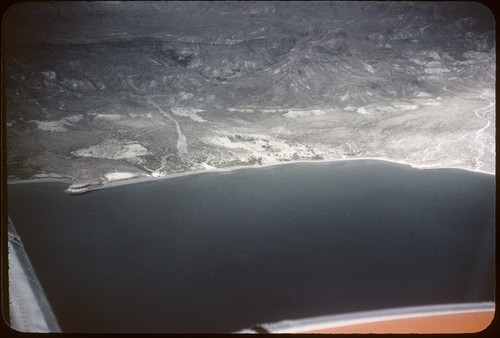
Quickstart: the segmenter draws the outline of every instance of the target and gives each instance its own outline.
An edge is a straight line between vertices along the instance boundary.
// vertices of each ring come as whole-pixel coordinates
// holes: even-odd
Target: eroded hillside
[[[159,176],[174,172],[305,159],[311,160],[365,157],[385,158],[425,167],[457,167],[491,172],[495,171],[495,43],[493,18],[486,8],[474,3],[302,2],[141,2],[107,3],[25,3],[12,8],[5,23],[4,69],[9,179],[64,176],[76,181],[104,182],[115,172]]]

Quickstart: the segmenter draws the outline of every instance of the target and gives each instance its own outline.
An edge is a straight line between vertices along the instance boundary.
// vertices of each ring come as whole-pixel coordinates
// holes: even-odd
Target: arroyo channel
[[[457,169],[416,169],[406,165],[374,160],[284,165],[255,169],[208,173],[113,187],[75,196],[64,193],[68,184],[53,182],[14,184],[8,186],[9,215],[22,242],[62,330],[69,332],[230,332],[281,320],[407,306],[494,301],[495,203],[495,176]]]

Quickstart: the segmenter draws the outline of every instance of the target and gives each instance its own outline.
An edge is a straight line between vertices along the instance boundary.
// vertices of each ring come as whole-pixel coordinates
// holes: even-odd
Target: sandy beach
[[[75,182],[68,178],[59,178],[55,177],[37,178],[17,180],[9,180],[7,184],[19,184],[43,182],[58,182],[71,184],[80,183],[89,183],[89,187],[83,191],[74,192],[74,194],[84,193],[94,190],[109,188],[140,183],[156,181],[201,174],[210,173],[228,173],[233,171],[261,169],[285,165],[315,164],[316,165],[336,163],[341,163],[353,161],[380,161],[393,163],[408,166],[415,169],[425,170],[428,169],[453,169],[462,170],[495,176],[495,173],[459,167],[439,166],[428,166],[412,164],[404,161],[398,161],[385,158],[359,157],[361,158],[345,158],[330,160],[304,160],[276,161],[265,163],[260,165],[246,166],[236,166],[224,168],[220,168],[196,170],[176,173],[172,173],[161,176],[154,177],[149,175],[131,175],[123,179],[117,179],[101,182],[97,184],[89,182]],[[119,173],[109,173],[105,175],[118,174]]]

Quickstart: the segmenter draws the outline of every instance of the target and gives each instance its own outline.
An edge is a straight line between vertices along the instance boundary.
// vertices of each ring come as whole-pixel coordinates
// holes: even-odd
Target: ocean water
[[[65,184],[55,183],[11,184],[8,188],[9,213],[63,330],[70,332],[229,332],[280,320],[404,306],[484,301],[494,301],[495,176],[454,169],[417,170],[408,166],[381,161],[347,161],[330,163],[297,164],[219,173],[208,173],[105,189],[77,196],[64,194]]]

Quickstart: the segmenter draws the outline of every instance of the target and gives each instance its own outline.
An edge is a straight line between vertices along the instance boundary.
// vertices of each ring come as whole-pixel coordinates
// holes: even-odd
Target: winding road
[[[426,149],[424,154],[423,161],[425,161],[431,156],[438,154],[441,150],[442,146],[447,143],[454,143],[472,134],[474,135],[474,141],[478,154],[475,158],[475,170],[482,170],[485,164],[485,163],[480,160],[485,156],[485,150],[495,154],[495,145],[494,141],[490,147],[488,144],[488,136],[484,132],[492,125],[492,121],[485,116],[494,110],[495,105],[494,94],[493,95],[487,91],[482,91],[481,93],[475,92],[469,92],[471,93],[478,94],[479,99],[488,101],[488,105],[475,109],[473,112],[476,117],[485,122],[484,126],[475,131],[467,133],[455,139],[447,140],[440,142],[437,146],[432,149]],[[450,85],[445,85],[442,89],[454,95],[458,95],[460,94],[448,88]],[[468,89],[457,84],[456,87],[461,87],[464,89]]]
[[[479,160],[484,156],[485,148],[491,152],[495,152],[494,147],[489,149],[485,143],[485,135],[483,134],[486,129],[490,127],[491,123],[489,119],[485,117],[487,113],[491,112],[494,108],[495,104],[495,101],[486,96],[488,92],[484,91],[480,94],[480,98],[489,102],[487,106],[482,107],[475,110],[474,113],[477,117],[486,122],[486,124],[475,132],[475,140],[476,144],[480,147],[478,148],[479,154],[475,160],[476,165],[476,169],[482,169],[483,163]],[[483,116],[479,114],[483,112]]]

